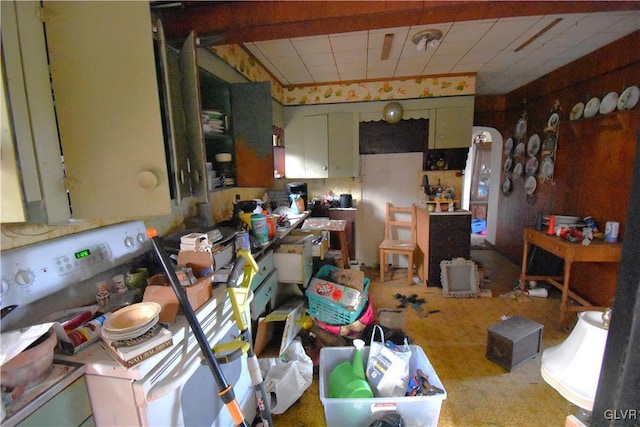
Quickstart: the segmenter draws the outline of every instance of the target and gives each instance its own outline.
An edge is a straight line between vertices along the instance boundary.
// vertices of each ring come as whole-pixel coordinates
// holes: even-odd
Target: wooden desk
[[[346,233],[347,220],[332,220],[324,218],[307,218],[304,222],[300,230],[318,230],[334,232],[338,233],[342,257],[344,266],[348,266],[349,260],[349,254]]]
[[[590,245],[585,246],[580,243],[573,243],[552,235],[548,235],[544,232],[529,227],[524,230],[524,247],[521,276],[521,289],[525,288],[527,280],[544,280],[562,290],[561,311],[560,322],[564,324],[568,312],[595,310],[603,311],[606,307],[594,306],[586,300],[570,290],[570,274],[573,263],[580,262],[608,262],[615,263],[620,261],[622,249],[621,243],[610,243],[599,240],[592,241]],[[526,275],[528,253],[530,243],[564,259],[564,269],[562,277]],[[572,306],[568,304],[569,296],[583,306]]]

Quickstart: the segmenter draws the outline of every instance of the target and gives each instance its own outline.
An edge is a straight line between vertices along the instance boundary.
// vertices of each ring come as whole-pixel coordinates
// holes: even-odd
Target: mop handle
[[[218,394],[230,413],[235,425],[249,427],[249,425],[246,421],[232,387],[227,381],[218,363],[206,337],[185,292],[176,275],[174,270],[171,266],[171,261],[160,243],[160,239],[155,229],[149,228],[147,231],[147,235],[176,295],[180,306],[189,323],[194,334],[199,344],[201,350],[208,364],[220,391]]]
[[[268,397],[264,386],[264,382],[260,368],[258,359],[253,349],[253,340],[251,332],[251,326],[249,322],[250,312],[245,293],[250,292],[251,283],[259,267],[250,252],[245,249],[240,249],[237,253],[237,258],[232,273],[229,278],[227,285],[229,295],[234,310],[237,323],[243,338],[249,345],[247,361],[257,403],[263,423],[263,427],[270,427],[274,426],[269,406]],[[244,276],[241,284],[239,284],[240,274],[233,274],[239,272],[241,268],[244,268]]]

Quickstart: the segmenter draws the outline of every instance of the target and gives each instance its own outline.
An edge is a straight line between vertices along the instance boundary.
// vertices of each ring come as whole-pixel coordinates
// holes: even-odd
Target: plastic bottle
[[[535,229],[538,231],[542,231],[542,218],[543,214],[540,210],[537,214],[535,225]]]
[[[100,331],[102,326],[107,318],[107,314],[104,314],[67,333],[69,341],[61,340],[60,343],[61,348],[65,354],[74,354],[93,343],[97,341],[100,337]]]
[[[534,288],[532,289],[528,289],[530,290],[524,292],[525,294],[530,296],[546,298],[548,295],[548,290],[545,288]]]
[[[549,223],[547,231],[548,236],[549,235],[554,235],[555,233],[555,216],[551,215],[549,217]]]

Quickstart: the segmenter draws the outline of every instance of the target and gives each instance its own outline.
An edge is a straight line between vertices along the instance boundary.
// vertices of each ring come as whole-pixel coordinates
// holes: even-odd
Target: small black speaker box
[[[488,336],[486,357],[493,362],[501,366],[510,371],[539,355],[541,351],[543,325],[519,316],[514,316],[488,328]]]

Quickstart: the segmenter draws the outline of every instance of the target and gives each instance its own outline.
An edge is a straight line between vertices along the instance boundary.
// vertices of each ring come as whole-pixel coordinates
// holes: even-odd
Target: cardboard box
[[[297,335],[301,328],[304,311],[304,298],[294,298],[287,301],[281,306],[267,315],[258,319],[258,323],[254,349],[256,355],[260,358],[265,358],[278,357],[282,354]]]
[[[152,285],[148,285],[145,290],[143,297],[143,302],[156,302],[161,305],[161,310],[159,320],[162,323],[174,323],[179,309],[179,303],[172,286]],[[189,301],[193,309],[196,310],[209,300],[212,296],[212,288],[211,279],[213,275],[209,275],[198,280],[192,285],[184,287]]]
[[[357,270],[337,268],[330,266],[323,266],[316,274],[315,276],[322,279],[334,282],[338,284],[344,285],[363,293],[365,285],[365,275],[363,271]]]
[[[200,277],[202,272],[209,271],[213,272],[214,262],[213,254],[209,251],[200,252],[198,251],[180,251],[178,254],[177,264],[184,266],[191,267],[194,274],[198,277]]]

